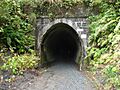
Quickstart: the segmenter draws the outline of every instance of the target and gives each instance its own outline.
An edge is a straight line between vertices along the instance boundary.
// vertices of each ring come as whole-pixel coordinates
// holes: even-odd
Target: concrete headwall
[[[37,22],[36,37],[37,38],[36,41],[36,49],[42,60],[44,63],[46,56],[44,54],[44,49],[42,49],[44,45],[43,41],[51,31],[52,30],[55,28],[60,27],[64,27],[59,24],[64,24],[70,27],[71,28],[72,28],[79,38],[79,42],[81,43],[80,49],[81,49],[78,53],[77,58],[77,60],[78,58],[77,63],[81,62],[78,60],[81,60],[85,55],[86,54],[85,49],[87,47],[88,39],[88,32],[89,34],[88,28],[88,24],[87,17],[65,17],[67,18],[63,17],[58,17],[53,20],[52,20],[47,17],[42,17],[38,18]]]

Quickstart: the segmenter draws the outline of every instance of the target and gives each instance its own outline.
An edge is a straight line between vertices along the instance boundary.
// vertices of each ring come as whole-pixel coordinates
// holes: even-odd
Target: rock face
[[[61,17],[57,17],[56,19],[52,20],[47,17],[40,17],[37,22],[36,37],[36,49],[38,53],[39,54],[41,59],[41,63],[44,63],[53,61],[57,58],[69,59],[69,58],[73,60],[77,63],[79,64],[82,59],[83,61],[83,59],[86,53],[85,50],[86,46],[87,48],[88,34],[88,26],[87,17],[65,17],[67,18]]]

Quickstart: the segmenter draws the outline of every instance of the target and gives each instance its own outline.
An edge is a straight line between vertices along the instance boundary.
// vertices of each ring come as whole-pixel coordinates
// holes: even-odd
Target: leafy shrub
[[[7,70],[11,72],[11,74],[22,74],[25,70],[36,67],[37,65],[37,57],[33,54],[24,54],[22,55],[16,55],[12,57],[9,57],[8,60],[4,60],[3,59],[4,63],[1,67],[1,70]]]
[[[28,16],[27,14],[23,13],[23,8],[22,10],[21,3],[20,4],[19,0],[18,1],[14,0],[4,0],[0,1],[0,43],[3,43],[1,44],[6,46],[5,47],[10,48],[16,51],[17,52],[22,53],[20,52],[25,52],[27,47],[31,48],[32,47],[33,49],[34,45],[34,38],[33,34],[30,33],[32,33],[34,29],[32,25],[31,25],[29,21]],[[4,48],[1,46],[0,45],[0,49]]]
[[[111,90],[115,89],[116,90],[120,88],[120,54],[120,15],[119,17],[120,11],[119,7],[120,5],[120,1],[118,0],[114,1],[116,2],[108,2],[102,1],[99,7],[101,10],[100,14],[95,16],[91,16],[90,19],[90,30],[91,34],[89,38],[89,41],[90,47],[88,47],[88,55],[85,59],[90,61],[91,70],[96,73],[98,73],[95,71],[99,71],[103,75],[106,77],[104,87],[105,85],[105,90]]]

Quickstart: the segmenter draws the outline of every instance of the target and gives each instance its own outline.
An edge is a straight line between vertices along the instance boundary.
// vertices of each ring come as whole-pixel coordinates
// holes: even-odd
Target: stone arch
[[[69,21],[64,19],[58,19],[54,21],[48,24],[40,30],[41,32],[42,33],[38,33],[39,51],[40,56],[41,60],[41,63],[45,63],[49,62],[54,61],[54,59],[52,55],[48,55],[52,52],[48,52],[51,50],[48,50],[48,47],[50,47],[49,45],[47,46],[47,44],[50,44],[49,40],[51,40],[52,44],[54,42],[50,39],[49,38],[51,37],[53,38],[52,35],[54,35],[54,38],[55,38],[61,39],[57,37],[57,35],[60,35],[57,33],[61,33],[61,36],[64,32],[65,33],[64,36],[67,35],[70,37],[67,39],[71,45],[71,46],[68,47],[72,48],[72,46],[73,45],[75,49],[76,52],[72,54],[76,54],[75,57],[73,57],[76,63],[79,64],[80,62],[80,60],[82,60],[84,56],[84,45],[83,41],[80,36],[76,30],[75,24],[74,26],[70,20]],[[70,40],[68,39],[72,39],[72,42],[71,43],[70,42]],[[56,40],[57,43],[57,40],[55,39],[52,39],[55,40]],[[54,34],[56,34],[56,36],[55,36]],[[75,44],[73,44],[72,43],[73,42]],[[47,48],[46,50],[46,45],[47,47]],[[63,29],[65,30],[60,30]]]

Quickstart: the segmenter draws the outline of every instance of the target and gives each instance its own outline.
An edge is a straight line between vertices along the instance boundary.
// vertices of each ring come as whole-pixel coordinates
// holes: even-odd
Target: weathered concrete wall
[[[75,4],[71,5],[73,6],[68,5],[64,5],[62,6],[58,5],[54,5],[50,7],[48,6],[42,8],[38,8],[37,12],[42,16],[46,16],[59,17],[75,17],[88,16],[90,13],[91,15],[90,7],[89,7],[84,4],[77,3]],[[92,12],[94,12],[93,10]]]
[[[78,53],[76,62],[79,63],[80,61],[81,60],[82,60],[85,55],[86,51],[85,53],[85,48],[87,47],[88,37],[88,24],[87,17],[65,17],[67,18],[61,17],[57,17],[56,19],[52,20],[51,20],[47,17],[40,17],[37,22],[36,39],[37,37],[36,42],[36,49],[41,57],[41,59],[45,59],[42,61],[45,61],[46,56],[44,54],[44,49],[42,49],[44,46],[43,40],[48,36],[46,35],[50,33],[48,32],[52,32],[50,31],[54,29],[52,28],[58,27],[55,25],[60,24],[65,24],[72,28],[75,31],[79,38],[80,43],[81,43],[79,52]]]

